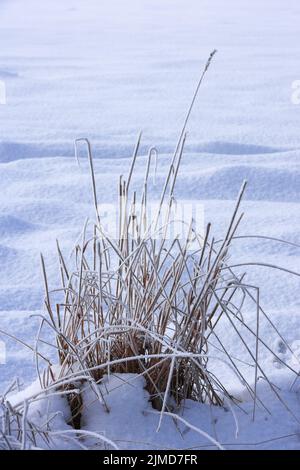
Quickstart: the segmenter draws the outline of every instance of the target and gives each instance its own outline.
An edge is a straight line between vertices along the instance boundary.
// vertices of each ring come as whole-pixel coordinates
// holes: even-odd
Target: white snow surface
[[[260,381],[258,387],[259,398],[267,405],[267,410],[260,409],[254,422],[252,419],[253,403],[242,388],[236,396],[241,402],[238,406],[226,405],[222,408],[197,403],[191,400],[186,400],[179,410],[164,415],[160,422],[160,412],[154,410],[150,404],[143,377],[133,374],[113,374],[109,377],[104,375],[100,389],[106,405],[100,403],[94,391],[85,382],[81,387],[84,410],[81,418],[80,445],[93,450],[110,449],[148,449],[152,450],[215,449],[225,450],[230,449],[299,449],[299,422],[274,395],[270,394],[270,388],[264,381]],[[66,423],[70,418],[66,397],[53,396],[49,397],[42,395],[38,380],[24,391],[17,393],[9,398],[10,404],[17,405],[35,397],[40,399],[29,405],[27,418],[42,430],[47,430],[46,423],[51,422],[48,447],[55,449],[79,449],[79,444],[74,439],[76,433],[72,427]],[[299,396],[288,389],[287,384],[288,374],[279,372],[271,377],[286,405],[295,411],[299,405]],[[40,448],[48,448],[42,440],[38,438],[36,446]]]
[[[143,129],[142,144],[134,184],[141,184],[144,175],[145,155],[150,145],[155,145],[159,152],[157,178],[150,188],[153,199],[159,194],[168,163],[201,70],[210,51],[217,47],[218,53],[205,79],[188,126],[189,134],[176,188],[176,198],[203,203],[206,222],[212,221],[215,232],[223,235],[240,186],[245,178],[249,182],[243,204],[245,215],[239,234],[272,236],[300,244],[300,216],[299,153],[300,105],[291,103],[292,82],[300,78],[300,51],[299,34],[300,4],[298,0],[228,0],[225,7],[223,0],[128,0],[50,0],[0,0],[0,80],[5,82],[7,105],[0,105],[0,166],[1,182],[0,205],[0,328],[33,345],[39,319],[29,317],[42,311],[43,295],[39,253],[44,253],[51,287],[58,287],[59,275],[55,239],[59,239],[64,253],[70,253],[87,217],[93,215],[88,164],[82,151],[80,168],[74,159],[73,140],[78,137],[89,137],[94,148],[98,198],[103,203],[115,202],[119,174],[126,174],[137,134]],[[111,412],[108,416],[101,410],[101,419],[95,419],[96,411],[91,405],[86,414],[86,429],[102,432],[124,449],[137,446],[131,442],[143,441],[146,448],[167,447],[183,448],[208,445],[206,440],[182,424],[183,439],[170,418],[165,416],[161,433],[155,434],[158,418],[150,413],[142,381],[138,379],[108,394]],[[185,405],[183,417],[231,448],[234,442],[237,448],[265,441],[258,448],[299,448],[299,426],[278,403],[266,387],[262,386],[262,395],[270,404],[272,418],[261,411],[255,423],[238,411],[241,427],[239,441],[234,440],[234,421],[231,413],[189,402]],[[300,317],[299,278],[261,267],[249,267],[247,282],[261,286],[261,301],[274,323],[295,351],[300,339]],[[235,240],[231,257],[235,263],[257,261],[280,265],[297,272],[300,266],[300,248],[258,239]],[[6,346],[6,364],[0,364],[0,391],[18,374],[26,385],[35,378],[35,371],[31,352],[0,334]],[[266,351],[261,350],[261,362],[268,365],[274,381],[279,380],[285,398],[300,420],[298,387],[288,392],[291,377],[275,363]],[[218,375],[236,391],[243,392],[224,366]],[[231,352],[245,360],[244,351],[238,351],[224,325],[224,334]],[[261,332],[271,346],[276,341],[267,324],[262,323]],[[115,376],[108,387],[114,388],[121,379]],[[212,430],[211,413],[216,414],[217,424]],[[274,441],[269,439],[290,436]]]

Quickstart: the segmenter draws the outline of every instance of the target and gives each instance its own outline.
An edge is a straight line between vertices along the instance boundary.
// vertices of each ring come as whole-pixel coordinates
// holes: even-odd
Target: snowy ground
[[[83,435],[81,444],[94,450],[103,448],[164,450],[197,449],[283,449],[299,449],[299,423],[288,414],[283,405],[278,404],[278,399],[270,394],[269,387],[263,383],[259,384],[258,391],[260,398],[267,404],[268,410],[260,410],[254,422],[252,421],[253,403],[241,394],[236,396],[243,400],[241,407],[225,407],[221,408],[198,404],[187,399],[178,415],[164,416],[159,427],[160,414],[150,406],[148,394],[144,388],[145,384],[143,378],[134,374],[116,374],[109,379],[105,376],[102,383],[101,392],[109,412],[95,399],[95,395],[86,385],[81,387],[85,411],[81,420],[81,431],[97,434],[93,437]],[[71,418],[65,397],[56,397],[47,400],[43,400],[33,403],[29,408],[29,417],[35,424],[44,425],[52,415],[52,432],[59,435],[49,433],[54,448],[65,449],[78,449],[78,445],[71,440],[75,431],[65,422]],[[299,404],[299,397],[286,388],[286,375],[278,373],[273,379],[275,384],[280,387],[282,398],[295,410]],[[11,401],[14,405],[22,403],[26,399],[37,395],[40,389],[38,383],[34,383],[24,392],[14,395]],[[42,445],[38,440],[37,445]]]
[[[59,239],[67,254],[79,234],[86,217],[93,214],[87,162],[82,159],[80,168],[73,157],[73,140],[77,137],[90,137],[95,151],[98,195],[101,202],[114,202],[119,174],[125,173],[138,131],[143,128],[142,150],[138,166],[137,183],[142,181],[145,160],[143,156],[150,144],[155,144],[160,153],[156,186],[150,189],[155,197],[169,159],[167,153],[173,147],[201,69],[210,51],[216,47],[219,51],[205,81],[190,122],[188,140],[176,191],[177,197],[204,203],[206,221],[212,221],[220,235],[231,213],[233,203],[243,179],[250,181],[243,205],[246,214],[241,233],[267,235],[300,243],[299,129],[300,107],[291,102],[292,82],[300,78],[300,48],[298,37],[300,6],[297,0],[248,1],[228,0],[225,8],[222,0],[106,1],[87,0],[37,1],[10,0],[0,1],[1,41],[0,78],[6,85],[7,105],[0,105],[0,162],[1,185],[0,208],[0,327],[33,344],[37,321],[28,317],[40,311],[43,298],[39,253],[44,252],[52,288],[57,285],[58,265],[55,253],[55,239]],[[300,339],[299,278],[261,268],[249,268],[248,282],[262,286],[262,303],[291,345]],[[235,242],[234,260],[238,262],[258,260],[283,266],[295,271],[300,267],[300,248],[252,239]],[[0,365],[0,391],[16,373],[27,383],[35,374],[30,354],[12,342],[7,341],[7,365]],[[299,425],[291,421],[289,415],[279,414],[271,426],[255,428],[242,435],[240,442],[262,441],[278,436],[299,433]],[[300,446],[294,436],[277,444],[293,448]],[[290,402],[299,417],[299,401],[294,393]],[[147,434],[152,418],[148,418],[144,438],[149,441]],[[181,446],[176,439],[164,445]],[[197,445],[194,435],[189,441],[190,446]],[[269,361],[270,357],[262,356],[261,361]],[[208,419],[203,418],[209,433]],[[262,325],[266,335],[270,332]]]

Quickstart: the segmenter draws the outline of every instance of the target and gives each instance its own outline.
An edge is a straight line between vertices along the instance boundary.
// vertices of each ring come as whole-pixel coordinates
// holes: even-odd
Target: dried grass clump
[[[212,53],[201,77],[185,120],[162,190],[157,211],[154,217],[148,218],[148,183],[151,161],[157,150],[150,148],[143,186],[139,191],[131,190],[141,135],[138,140],[127,179],[119,177],[118,232],[114,237],[105,232],[100,215],[91,147],[88,139],[78,139],[75,144],[76,153],[80,142],[86,145],[90,167],[92,188],[96,219],[93,224],[87,222],[83,230],[82,241],[75,246],[76,267],[69,269],[59,245],[57,245],[62,285],[60,291],[63,295],[62,302],[54,302],[48,284],[44,259],[42,263],[46,293],[45,304],[49,317],[43,319],[42,326],[48,324],[55,333],[61,371],[54,383],[68,391],[74,427],[80,428],[81,400],[77,393],[72,397],[72,388],[78,380],[88,382],[93,389],[96,397],[107,408],[97,385],[105,374],[124,373],[136,373],[145,377],[153,406],[163,412],[170,412],[186,398],[219,406],[234,399],[209,367],[213,347],[222,353],[226,367],[230,367],[248,391],[253,400],[253,417],[258,402],[266,409],[257,395],[257,382],[259,376],[268,382],[273,392],[281,399],[278,391],[269,380],[259,361],[259,346],[265,347],[282,363],[282,359],[275,354],[260,336],[260,316],[264,317],[284,342],[284,340],[260,305],[259,287],[244,284],[245,273],[235,272],[244,265],[228,265],[228,255],[241,220],[240,206],[247,182],[242,184],[224,239],[216,241],[209,223],[203,233],[196,232],[193,220],[180,222],[184,226],[189,223],[185,238],[174,237],[169,240],[167,233],[174,222],[172,218],[175,188],[186,137],[185,130],[197,93],[214,53]],[[224,345],[222,336],[217,328],[224,318],[242,347],[247,349],[253,372],[253,385],[244,375],[238,359],[232,357]],[[244,321],[242,310],[247,301],[255,305],[257,325],[254,329]],[[254,340],[255,346],[253,350],[248,344],[249,334]]]
[[[97,381],[106,373],[135,373],[145,375],[152,400],[156,407],[162,407],[166,391],[179,404],[183,398],[191,398],[203,402],[222,404],[222,394],[228,395],[222,384],[207,371],[208,339],[219,320],[222,304],[233,300],[234,295],[232,275],[226,275],[223,271],[225,259],[239,221],[238,209],[245,186],[242,190],[225,238],[222,244],[215,248],[209,224],[204,237],[194,232],[192,220],[185,240],[165,238],[166,229],[171,222],[171,211],[173,200],[173,191],[183,148],[182,145],[177,161],[171,165],[160,205],[154,221],[147,222],[147,181],[151,152],[149,156],[139,218],[136,212],[136,193],[129,205],[129,185],[136,156],[136,152],[128,180],[120,180],[119,236],[116,241],[103,232],[96,204],[98,223],[94,225],[92,238],[87,238],[87,227],[85,227],[81,245],[76,245],[76,263],[79,268],[70,275],[59,246],[58,250],[61,269],[62,289],[65,295],[63,302],[52,307],[47,289],[46,305],[52,325],[56,332],[60,363],[63,376],[78,368],[89,371],[90,376]],[[167,218],[161,226],[157,225],[168,183],[172,189],[168,195]],[[150,225],[155,228],[156,237],[147,234],[151,231]],[[91,165],[92,157],[88,146]]]
[[[139,140],[135,150],[129,174],[126,180],[121,177],[119,187],[118,235],[115,239],[104,231],[99,214],[92,155],[89,142],[85,140],[88,150],[97,223],[85,225],[81,242],[75,246],[76,270],[70,271],[58,243],[57,246],[61,273],[63,301],[52,303],[43,256],[42,262],[46,292],[45,305],[50,319],[43,319],[55,332],[61,370],[54,382],[68,392],[75,427],[80,428],[81,399],[79,394],[72,395],[72,389],[79,380],[86,382],[93,388],[95,395],[106,408],[105,400],[97,386],[105,374],[134,373],[145,377],[153,406],[163,412],[170,412],[186,398],[216,405],[235,400],[209,368],[209,360],[214,350],[222,353],[226,367],[230,367],[247,389],[253,400],[253,417],[258,402],[267,409],[257,396],[256,389],[259,376],[268,382],[273,392],[281,399],[278,391],[269,380],[259,360],[259,347],[266,347],[282,364],[283,362],[260,336],[260,316],[265,317],[275,331],[275,327],[260,305],[259,288],[244,283],[244,274],[237,274],[233,265],[228,264],[229,252],[241,220],[240,205],[246,186],[244,181],[223,239],[216,241],[209,223],[203,234],[195,232],[193,219],[189,223],[185,238],[167,239],[168,227],[173,223],[172,210],[174,202],[174,190],[185,141],[184,135],[171,162],[166,178],[157,212],[152,220],[147,219],[148,183],[149,171],[153,150],[149,152],[144,183],[140,197],[140,211],[137,204],[138,194],[129,190],[138,152]],[[238,359],[232,357],[223,344],[223,337],[217,327],[225,318],[240,345],[248,351],[253,373],[253,384],[244,376]],[[242,307],[250,301],[255,305],[257,328],[253,329],[244,320]],[[255,345],[254,349],[247,343],[249,335],[253,337]],[[49,384],[51,366],[44,382]],[[289,365],[284,364],[296,373]]]

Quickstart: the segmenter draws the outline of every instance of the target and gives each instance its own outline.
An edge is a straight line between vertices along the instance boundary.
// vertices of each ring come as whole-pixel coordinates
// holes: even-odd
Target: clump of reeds
[[[239,210],[246,183],[242,186],[223,240],[215,240],[209,223],[203,233],[198,233],[190,219],[185,238],[167,238],[167,227],[173,223],[172,212],[175,185],[185,141],[185,135],[170,165],[157,211],[150,221],[147,217],[149,167],[153,151],[149,152],[141,194],[129,192],[136,161],[139,142],[136,147],[127,179],[120,178],[119,187],[118,234],[113,237],[104,232],[99,211],[90,143],[86,140],[90,165],[96,216],[96,223],[85,225],[81,242],[75,246],[75,269],[70,271],[58,243],[57,247],[61,273],[63,301],[52,305],[43,256],[42,262],[46,292],[45,305],[50,318],[44,321],[55,331],[60,367],[59,375],[54,382],[68,392],[74,427],[79,428],[82,403],[79,393],[72,395],[72,389],[81,381],[89,383],[102,404],[107,405],[97,386],[105,374],[134,373],[144,376],[153,406],[158,409],[169,412],[187,398],[216,405],[235,400],[209,368],[209,359],[215,346],[254,399],[253,416],[258,401],[262,405],[256,391],[258,376],[266,380],[280,400],[279,393],[269,380],[259,361],[259,346],[271,350],[259,333],[260,315],[272,323],[260,305],[259,288],[245,284],[244,273],[240,274],[228,263],[230,249],[243,215]],[[253,370],[252,386],[243,374],[239,362],[232,357],[223,344],[222,334],[216,327],[225,319],[236,335],[236,340],[248,351]],[[242,307],[248,299],[255,305],[257,326],[253,329],[244,321]],[[255,346],[253,351],[245,338],[245,334],[254,338]],[[50,366],[45,384],[51,382]],[[141,202],[138,210],[138,195]],[[274,353],[279,362],[284,362]]]
[[[239,274],[228,263],[228,255],[242,217],[240,206],[246,183],[242,184],[224,239],[216,241],[209,223],[202,234],[195,229],[193,220],[181,222],[188,225],[185,238],[167,238],[168,229],[173,222],[172,215],[175,187],[185,143],[185,128],[204,75],[214,53],[210,57],[199,82],[185,121],[163,186],[156,214],[150,220],[148,216],[148,183],[151,161],[157,150],[150,149],[145,170],[144,184],[139,193],[131,189],[140,140],[139,136],[127,178],[119,177],[118,232],[113,237],[104,230],[99,210],[91,147],[88,139],[79,139],[75,144],[76,151],[81,140],[87,147],[95,212],[95,222],[85,224],[81,243],[76,244],[75,253],[76,267],[69,269],[59,245],[57,245],[61,274],[63,301],[52,303],[43,256],[42,263],[46,292],[45,305],[50,318],[42,320],[55,331],[61,373],[54,383],[68,391],[74,426],[79,428],[82,403],[77,393],[72,396],[72,389],[78,381],[88,381],[101,403],[107,407],[97,385],[105,374],[124,373],[144,375],[153,406],[163,413],[171,410],[188,398],[216,405],[235,400],[208,367],[213,343],[253,398],[253,417],[258,401],[262,405],[256,391],[259,376],[266,380],[280,400],[279,393],[269,380],[259,361],[259,349],[262,345],[271,351],[259,332],[261,314],[272,324],[260,304],[258,287],[247,285],[244,281],[245,273]],[[253,384],[249,383],[236,360],[230,356],[217,327],[224,318],[236,334],[236,340],[248,351],[253,369]],[[256,310],[256,329],[244,322],[241,310],[247,299],[254,303]],[[254,337],[255,347],[253,352],[242,332]]]

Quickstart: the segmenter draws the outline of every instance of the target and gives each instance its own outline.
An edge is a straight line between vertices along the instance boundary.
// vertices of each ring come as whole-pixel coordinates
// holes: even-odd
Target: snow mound
[[[244,165],[235,165],[222,168],[215,168],[204,172],[200,170],[197,175],[194,171],[178,178],[177,186],[177,190],[181,193],[185,192],[186,196],[202,199],[226,199],[230,200],[234,199],[244,179],[248,181],[248,189],[245,197],[250,200],[266,200],[275,201],[300,202],[300,186],[297,182],[300,177],[300,170],[276,168],[277,167],[267,168],[258,166]]]
[[[19,76],[18,72],[11,70],[4,69],[0,69],[0,79],[15,78],[19,77]]]
[[[13,260],[17,254],[17,250],[1,244],[0,247],[0,255],[1,261],[7,263]]]
[[[22,219],[9,214],[4,215],[0,215],[0,237],[10,237],[14,235],[18,235],[30,232],[36,229],[36,225],[23,220]]]
[[[287,149],[266,146],[238,143],[240,142],[214,141],[210,142],[206,142],[190,147],[187,145],[187,150],[194,152],[200,152],[216,154],[221,155],[258,155],[280,153]]]

